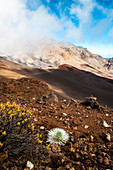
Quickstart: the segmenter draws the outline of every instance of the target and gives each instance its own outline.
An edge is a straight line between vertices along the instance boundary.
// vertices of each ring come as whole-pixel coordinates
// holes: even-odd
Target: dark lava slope
[[[49,72],[44,70],[35,69],[31,71],[30,70],[29,75],[30,75],[43,81],[44,81],[50,85],[54,86],[55,88],[60,89],[68,96],[72,98],[83,100],[86,96],[88,96],[92,95],[97,97],[100,104],[103,105],[107,105],[112,108],[113,106],[113,80],[105,78],[100,77],[89,72],[74,70],[53,69],[52,68]]]
[[[73,67],[68,65],[63,65],[58,67],[60,68],[56,69],[52,69],[46,70],[28,67],[26,66],[17,64],[0,58],[0,76],[1,74],[1,70],[2,68],[2,73],[5,69],[5,74],[7,70],[12,72],[15,74],[17,73],[21,75],[24,75],[24,77],[29,77],[38,79],[43,81],[49,84],[53,88],[51,89],[55,91],[57,88],[57,92],[61,95],[63,95],[71,98],[83,100],[84,98],[88,96],[93,95],[98,98],[99,103],[102,105],[107,105],[112,108],[113,108],[113,80],[101,77],[98,76],[89,72],[83,71],[84,70],[79,70]],[[61,94],[60,91],[63,91],[63,93]]]

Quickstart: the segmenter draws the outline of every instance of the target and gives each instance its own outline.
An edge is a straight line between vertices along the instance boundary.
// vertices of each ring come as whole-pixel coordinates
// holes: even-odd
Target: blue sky
[[[6,50],[12,50],[15,46],[15,50],[21,50],[26,48],[27,46],[28,50],[31,46],[36,46],[37,42],[42,38],[50,38],[55,39],[59,41],[69,42],[74,44],[78,46],[82,46],[88,48],[88,50],[104,57],[113,57],[113,0],[63,0],[65,1],[57,0],[10,0],[12,1],[6,0],[0,0],[0,34],[2,42],[0,44],[0,48]]]

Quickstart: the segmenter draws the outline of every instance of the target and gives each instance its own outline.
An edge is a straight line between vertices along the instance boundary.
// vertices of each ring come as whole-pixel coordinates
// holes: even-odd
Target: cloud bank
[[[60,17],[52,10],[50,5],[52,0],[46,0],[47,5],[43,4],[41,0],[37,0],[32,1],[28,0],[0,0],[0,53],[9,55],[16,54],[30,53],[39,46],[40,39],[55,39],[61,41],[65,41],[74,43],[77,45],[83,45],[92,49],[92,52],[98,53],[98,51],[94,49],[100,45],[102,50],[99,52],[100,55],[103,54],[101,51],[105,49],[106,44],[107,42],[108,52],[107,54],[107,49],[105,54],[106,56],[111,55],[113,56],[111,49],[112,44],[113,46],[113,23],[112,19],[113,17],[113,9],[106,8],[98,4],[97,0],[75,0],[71,1],[72,3],[68,6],[62,6],[62,1],[59,1],[58,6],[56,3],[57,10],[61,11],[60,12]]]

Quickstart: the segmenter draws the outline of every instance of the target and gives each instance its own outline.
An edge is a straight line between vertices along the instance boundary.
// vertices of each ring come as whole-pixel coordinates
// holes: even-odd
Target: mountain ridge
[[[2,58],[21,64],[23,64],[31,67],[40,68],[44,68],[48,69],[52,67],[56,67],[63,64],[68,64],[73,66],[79,69],[82,69],[104,77],[113,78],[113,64],[112,59],[107,59],[103,58],[100,56],[92,53],[85,48],[81,47],[78,47],[72,44],[61,43],[56,41],[50,40],[52,41],[46,41],[44,44],[44,41],[41,41],[40,45],[37,45],[37,48],[33,49],[30,53],[25,53],[18,55],[12,54],[14,55],[5,55],[7,56],[1,55]]]

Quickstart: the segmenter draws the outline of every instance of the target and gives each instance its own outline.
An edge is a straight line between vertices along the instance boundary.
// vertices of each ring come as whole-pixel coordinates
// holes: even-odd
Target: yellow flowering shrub
[[[20,155],[26,155],[26,154],[31,156],[31,150],[33,155],[37,154],[35,152],[41,153],[44,152],[44,154],[49,151],[51,150],[50,146],[49,144],[46,148],[44,145],[45,145],[40,129],[37,125],[37,122],[34,121],[34,116],[28,109],[27,111],[27,107],[19,106],[14,102],[12,104],[8,102],[6,103],[0,103],[0,152],[2,153],[7,152],[7,154],[13,157],[13,158],[19,155],[19,157],[21,157]],[[38,151],[37,149],[38,147]]]
[[[28,134],[30,130],[32,132],[30,123],[32,122],[31,119],[31,115],[32,115],[30,111],[29,110],[25,110],[25,108],[22,108],[19,106],[14,102],[12,104],[8,102],[6,103],[0,103],[0,147],[6,147],[4,146],[11,142],[12,142],[12,135],[15,141],[17,138],[19,141],[19,135],[21,138],[22,134],[24,137],[24,133]]]

